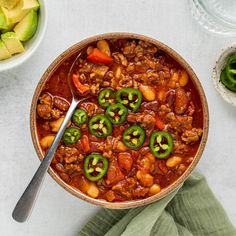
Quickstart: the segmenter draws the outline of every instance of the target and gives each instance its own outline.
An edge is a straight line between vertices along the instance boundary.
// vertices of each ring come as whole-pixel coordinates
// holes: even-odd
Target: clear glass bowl
[[[236,35],[236,0],[189,0],[192,14],[199,24],[209,31],[216,33],[218,33],[224,35],[230,35],[228,36]]]

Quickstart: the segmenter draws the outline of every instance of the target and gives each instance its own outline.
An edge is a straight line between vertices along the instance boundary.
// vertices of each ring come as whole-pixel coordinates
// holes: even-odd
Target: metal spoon
[[[59,130],[55,137],[55,138],[51,146],[48,150],[44,158],[29,184],[25,190],[21,197],[17,203],[13,211],[12,216],[16,221],[20,222],[24,222],[29,216],[32,210],[38,194],[41,186],[46,175],[48,169],[53,158],[54,154],[63,135],[68,123],[70,120],[74,111],[79,103],[83,101],[88,99],[89,97],[82,98],[78,96],[78,94],[75,90],[72,84],[71,79],[71,75],[78,60],[81,54],[80,52],[72,64],[68,75],[67,80],[72,96],[72,101],[69,109]]]

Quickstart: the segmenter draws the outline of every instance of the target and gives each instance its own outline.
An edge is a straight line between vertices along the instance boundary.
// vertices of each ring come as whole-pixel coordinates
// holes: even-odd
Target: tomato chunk
[[[100,49],[94,48],[91,54],[88,55],[87,60],[91,62],[95,63],[110,64],[108,63],[112,62],[113,59],[111,57],[104,53],[99,50]]]
[[[133,160],[130,154],[128,153],[120,153],[118,156],[118,163],[121,169],[123,169],[127,172],[129,172],[131,170],[133,162]]]
[[[165,124],[164,123],[161,119],[157,118],[156,119],[156,126],[159,130],[163,130],[165,128]]]
[[[83,146],[83,151],[86,153],[90,151],[91,149],[88,137],[87,135],[83,135],[81,138],[82,148]]]
[[[121,171],[118,165],[117,161],[113,161],[111,162],[110,162],[107,173],[107,178],[106,182],[107,184],[111,184],[116,183],[123,179],[124,179],[125,176],[124,175]]]

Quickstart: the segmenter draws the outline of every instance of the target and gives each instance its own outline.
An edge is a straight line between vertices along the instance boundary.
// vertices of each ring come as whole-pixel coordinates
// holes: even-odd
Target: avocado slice
[[[16,7],[16,4],[21,0],[0,0],[0,6],[5,7],[8,9],[12,9],[15,5]]]
[[[4,60],[7,59],[11,57],[11,55],[7,48],[1,39],[0,40],[0,60]]]
[[[6,29],[2,29],[1,32],[4,33],[8,32],[13,30],[13,29],[16,24],[14,23],[9,25],[8,25],[4,28]]]
[[[8,26],[10,24],[16,23],[20,21],[21,21],[28,12],[33,9],[34,10],[38,10],[39,8],[39,4],[37,0],[20,0],[16,6],[12,9],[10,9],[10,10],[4,7],[1,7],[1,9],[4,14],[6,18]]]
[[[14,28],[15,24],[9,24],[8,26],[7,21],[5,17],[5,16],[1,10],[0,11],[0,29],[2,32],[3,33],[10,31]]]
[[[25,10],[33,10],[37,11],[40,7],[40,5],[38,1],[39,0],[23,0],[23,5],[22,9]]]
[[[6,23],[7,25],[6,20],[5,16],[1,10],[0,11],[0,30],[3,29],[7,28],[6,27]]]
[[[19,39],[22,41],[26,41],[33,37],[37,29],[38,21],[38,16],[36,11],[32,10],[14,27],[14,31]]]
[[[8,32],[3,34],[2,33],[1,38],[2,40],[10,53],[10,54],[14,55],[12,54],[20,53],[24,51],[24,48],[22,44],[18,38],[17,37],[15,32]]]

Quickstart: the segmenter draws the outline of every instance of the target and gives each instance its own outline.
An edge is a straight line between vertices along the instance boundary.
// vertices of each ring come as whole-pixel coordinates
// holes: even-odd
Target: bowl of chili
[[[202,87],[195,73],[186,61],[172,49],[157,40],[141,35],[129,33],[110,33],[96,36],[86,39],[74,45],[61,54],[49,67],[43,75],[34,93],[31,107],[30,122],[32,138],[38,157],[42,160],[62,122],[71,102],[71,96],[66,80],[70,66],[76,56],[81,52],[81,57],[72,76],[73,83],[79,94],[84,97],[90,91],[91,97],[79,105],[74,113],[53,159],[49,173],[64,189],[79,198],[103,207],[121,209],[146,205],[162,198],[178,187],[191,173],[200,159],[207,141],[209,116],[206,98]]]

